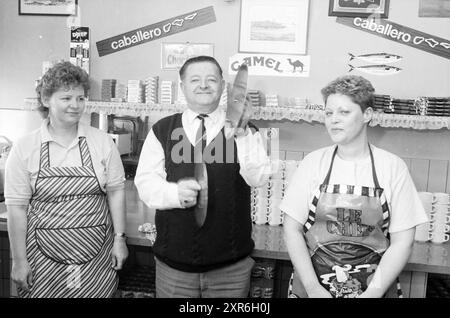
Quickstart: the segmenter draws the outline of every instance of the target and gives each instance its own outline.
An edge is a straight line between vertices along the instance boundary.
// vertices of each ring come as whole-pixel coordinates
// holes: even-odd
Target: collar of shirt
[[[207,115],[209,116],[205,118],[205,124],[207,139],[207,144],[209,144],[217,135],[220,131],[224,125],[225,121],[225,112],[219,106],[217,109]],[[200,113],[195,112],[188,108],[183,112],[182,117],[182,124],[188,138],[192,145],[194,144],[197,131],[200,126],[201,121],[196,118]]]
[[[208,114],[207,113],[208,117],[205,118],[205,125],[209,122],[213,125],[219,125],[224,119],[225,112],[219,107],[217,109],[212,112]],[[197,116],[200,114],[188,108],[184,112],[182,116],[186,118],[186,124],[190,126],[194,125],[196,126],[198,125]]]
[[[58,143],[55,140],[51,135],[48,129],[49,122],[49,118],[46,118],[42,123],[40,128],[41,130],[41,143],[49,142],[53,142]],[[77,136],[77,137],[74,141],[69,148],[73,147],[73,145],[78,143],[78,139],[81,137],[86,137],[86,133],[82,123],[78,123]]]

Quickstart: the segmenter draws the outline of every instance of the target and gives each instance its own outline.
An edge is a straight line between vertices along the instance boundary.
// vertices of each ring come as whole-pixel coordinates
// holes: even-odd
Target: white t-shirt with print
[[[409,229],[419,224],[427,222],[428,218],[419,197],[407,167],[402,159],[391,153],[371,145],[378,181],[385,194],[388,204],[391,218],[388,232],[397,232]],[[324,180],[329,169],[335,146],[322,148],[308,154],[300,163],[290,181],[284,197],[279,208],[301,224],[305,224],[309,211],[309,205],[317,189]],[[374,187],[371,162],[369,154],[366,158],[356,161],[346,161],[336,155],[334,161],[329,184],[342,184]]]

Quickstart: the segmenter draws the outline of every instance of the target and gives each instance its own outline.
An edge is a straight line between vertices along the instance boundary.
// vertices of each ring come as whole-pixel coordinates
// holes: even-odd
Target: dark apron
[[[113,245],[112,222],[109,213],[106,194],[101,188],[96,177],[87,143],[84,137],[80,137],[79,144],[82,166],[70,167],[50,167],[49,146],[48,142],[41,144],[40,165],[35,190],[32,196],[27,217],[28,221],[26,245],[28,259],[33,275],[33,285],[28,293],[19,288],[18,292],[20,297],[111,297],[117,288],[118,280],[116,272],[111,266],[111,250]]]
[[[312,264],[320,283],[334,298],[351,298],[356,297],[366,290],[384,253],[389,245],[389,235],[388,230],[390,213],[383,190],[379,185],[375,169],[372,151],[369,147],[374,187],[338,184],[329,184],[333,164],[337,151],[336,145],[327,175],[315,194],[310,206],[308,218],[304,226],[305,239],[310,252]],[[288,297],[308,297],[306,292],[294,270],[290,283]],[[397,285],[390,289],[389,294],[396,293],[401,297],[401,292],[397,279]]]

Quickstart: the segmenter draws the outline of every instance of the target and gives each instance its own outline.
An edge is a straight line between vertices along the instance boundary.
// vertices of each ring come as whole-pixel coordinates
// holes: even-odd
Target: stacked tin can
[[[298,161],[294,160],[280,160],[278,164],[274,165],[278,167],[277,171],[270,176],[268,181],[264,186],[256,188],[252,186],[251,193],[251,214],[253,223],[261,225],[262,224],[268,224],[273,226],[277,226],[283,223],[284,216],[283,212],[278,208],[284,196],[284,193],[288,186],[289,182],[297,167]]]
[[[429,220],[428,222],[416,226],[415,239],[417,241],[430,241],[434,243],[443,243],[449,241],[450,235],[449,236],[450,228],[450,194],[446,193],[419,192],[419,196]]]
[[[284,195],[285,186],[284,181],[284,170],[285,162],[280,159],[279,164],[274,165],[279,169],[275,171],[269,179],[267,187],[267,220],[268,224],[274,226],[281,225],[283,222],[283,212],[278,208]]]
[[[433,199],[432,210],[430,215],[431,219],[433,225],[431,231],[431,241],[434,243],[444,243],[449,241],[450,237],[450,194],[446,193],[433,193]]]
[[[273,298],[274,290],[275,265],[275,260],[263,259],[256,258],[254,267],[253,267],[251,275],[250,294],[249,296],[252,298]]]
[[[252,222],[259,225],[267,223],[268,219],[267,220],[268,198],[269,182],[264,185],[256,188],[254,187],[251,188],[251,212]]]

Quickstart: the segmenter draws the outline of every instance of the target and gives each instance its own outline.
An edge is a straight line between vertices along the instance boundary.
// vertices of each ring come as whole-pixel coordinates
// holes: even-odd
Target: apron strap
[[[368,144],[369,148],[370,160],[371,158],[372,173],[374,185],[375,188],[380,188],[376,172],[373,155],[370,144]],[[329,169],[325,178],[322,184],[327,184],[328,186],[331,175],[333,165],[336,154],[337,154],[338,147],[337,144],[333,153]]]
[[[50,166],[49,147],[49,142],[45,142],[41,144],[40,154],[40,158],[39,169],[40,170],[44,168],[48,168]]]
[[[369,145],[369,149],[371,161],[372,169],[372,173],[374,185],[376,189],[379,189],[380,187],[378,180],[374,163],[373,153],[372,152],[370,144]]]
[[[329,184],[329,182],[331,174],[334,161],[335,157],[337,153],[338,146],[336,145],[334,152],[333,152],[330,166],[326,176],[322,184]]]
[[[93,168],[93,165],[88,146],[85,137],[79,137],[79,146],[80,154],[83,166],[88,166],[92,168]]]
[[[85,137],[79,137],[79,142],[78,142],[81,160],[83,166],[88,166],[92,168],[93,168],[93,165],[88,146]],[[45,142],[41,144],[39,170],[50,167],[49,142]]]

